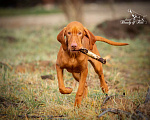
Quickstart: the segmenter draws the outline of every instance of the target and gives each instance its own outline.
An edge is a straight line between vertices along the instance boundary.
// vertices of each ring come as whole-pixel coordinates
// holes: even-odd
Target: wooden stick
[[[107,108],[109,109],[105,109],[101,110],[104,111],[99,115],[96,117],[100,118],[101,117],[108,112],[110,112],[116,114],[124,114],[128,117],[131,117],[133,119],[137,119],[137,116],[129,112],[117,109],[111,108]]]
[[[104,59],[97,55],[93,53],[85,48],[81,48],[79,51],[85,54],[90,57],[99,61],[104,64],[106,64],[106,59]]]
[[[148,88],[145,100],[144,104],[150,101],[150,85],[149,88]]]

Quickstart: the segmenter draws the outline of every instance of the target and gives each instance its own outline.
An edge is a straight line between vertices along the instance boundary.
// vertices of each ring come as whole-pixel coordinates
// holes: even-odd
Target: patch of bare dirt
[[[10,43],[14,43],[17,42],[17,38],[16,38],[13,36],[6,36],[4,37],[0,36],[0,40],[4,40]]]
[[[150,36],[148,36],[150,32],[150,27],[149,23],[145,24],[133,24],[135,25],[122,24],[121,25],[120,20],[124,20],[126,18],[121,18],[123,19],[119,19],[106,21],[98,25],[97,26],[97,27],[103,35],[104,34],[107,38],[123,39],[130,38],[128,39],[133,39],[143,34],[145,35],[145,39],[149,40],[150,38]],[[146,20],[148,21],[147,18]]]
[[[50,69],[55,70],[55,64],[50,61],[34,61],[36,62],[26,63],[22,63],[16,66],[15,68],[15,72],[18,73],[33,72],[39,71],[42,72],[48,70],[52,70]]]

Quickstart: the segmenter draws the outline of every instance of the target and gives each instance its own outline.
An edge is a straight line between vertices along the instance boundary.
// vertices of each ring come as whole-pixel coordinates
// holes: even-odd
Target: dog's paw
[[[60,89],[58,90],[63,94],[70,94],[73,90],[73,89],[69,87],[64,87],[66,88]]]
[[[107,84],[103,84],[102,86],[101,84],[101,88],[104,93],[108,94],[108,88]]]
[[[74,90],[72,88],[68,87],[65,88],[67,92],[67,94],[69,94]]]

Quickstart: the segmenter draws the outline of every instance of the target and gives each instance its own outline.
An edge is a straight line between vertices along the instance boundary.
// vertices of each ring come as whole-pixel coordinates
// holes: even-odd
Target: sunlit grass
[[[30,28],[8,29],[0,29],[0,51],[1,49],[0,58],[1,62],[8,65],[0,64],[0,91],[1,89],[0,97],[1,101],[0,106],[1,107],[0,111],[2,115],[1,118],[14,119],[22,118],[18,115],[27,116],[27,115],[34,116],[44,116],[46,120],[51,116],[63,116],[63,118],[72,119],[97,119],[97,117],[101,112],[101,106],[102,102],[105,97],[101,90],[99,86],[100,83],[96,74],[90,64],[89,67],[89,74],[87,80],[89,93],[87,98],[83,100],[80,108],[74,108],[75,95],[78,87],[78,82],[76,85],[71,95],[63,95],[59,93],[55,67],[55,63],[60,44],[56,39],[56,37],[59,31],[51,28],[45,27],[40,27],[38,28]],[[146,92],[150,78],[149,77],[149,69],[150,61],[149,63],[150,54],[149,41],[142,41],[137,39],[135,40],[121,40],[117,42],[126,42],[130,44],[129,46],[119,47],[108,45],[105,43],[98,42],[96,43],[102,57],[109,55],[112,57],[107,61],[108,65],[103,65],[104,72],[105,78],[109,87],[109,95],[121,95],[125,93],[127,97],[137,105],[142,104],[145,98]],[[17,66],[26,63],[25,65],[31,65],[36,61],[35,70],[33,71],[28,71],[28,70],[24,73],[20,73],[15,70]],[[66,70],[64,76],[66,86],[71,87],[74,80],[71,75]],[[40,75],[49,75],[49,74],[54,76],[54,79],[50,80],[51,79],[42,80]],[[50,61],[50,65],[44,67],[40,65],[39,61]],[[111,119],[111,115],[107,114],[104,117],[104,119]],[[9,64],[13,69],[7,69]],[[130,110],[133,110],[132,105]]]

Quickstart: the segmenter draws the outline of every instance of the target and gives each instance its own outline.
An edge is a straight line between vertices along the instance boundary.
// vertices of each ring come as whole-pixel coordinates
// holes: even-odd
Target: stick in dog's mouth
[[[86,48],[83,48],[79,49],[79,51],[85,54],[90,57],[99,61],[104,64],[106,64],[106,59],[104,59],[97,55],[93,53],[87,49]]]

